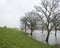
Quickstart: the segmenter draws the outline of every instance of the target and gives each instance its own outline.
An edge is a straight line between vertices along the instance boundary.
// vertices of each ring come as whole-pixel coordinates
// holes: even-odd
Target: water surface
[[[33,38],[39,41],[46,43],[45,40],[47,35],[47,31],[45,30],[43,31],[43,35],[41,30],[34,30],[33,34]],[[55,30],[51,31],[49,38],[49,44],[52,45],[56,44],[60,44],[60,31],[58,29],[57,33],[57,37],[55,37],[55,31],[53,31]],[[26,31],[30,33],[30,30],[28,30]]]

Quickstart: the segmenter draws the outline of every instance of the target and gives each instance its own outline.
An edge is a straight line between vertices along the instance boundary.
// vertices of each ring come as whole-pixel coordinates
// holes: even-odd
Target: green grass
[[[27,34],[21,31],[15,30],[16,29],[4,28],[0,28],[0,48],[51,48],[51,46],[47,45],[33,39],[34,38],[28,37],[28,35]]]

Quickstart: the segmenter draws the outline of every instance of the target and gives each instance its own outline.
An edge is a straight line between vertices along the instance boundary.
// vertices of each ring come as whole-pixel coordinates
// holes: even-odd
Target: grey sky
[[[25,13],[32,10],[34,8],[34,4],[35,5],[39,4],[40,0],[0,0],[0,26],[5,26],[6,25],[8,27],[15,27],[19,28],[20,23],[19,25],[20,20],[19,20],[23,15],[24,17],[24,13]]]

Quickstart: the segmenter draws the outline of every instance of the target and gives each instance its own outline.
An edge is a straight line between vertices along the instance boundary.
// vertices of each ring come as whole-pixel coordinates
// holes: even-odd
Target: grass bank
[[[35,40],[32,38],[27,36],[27,34],[21,31],[13,29],[7,28],[0,28],[0,48],[51,48],[51,46],[47,45]]]

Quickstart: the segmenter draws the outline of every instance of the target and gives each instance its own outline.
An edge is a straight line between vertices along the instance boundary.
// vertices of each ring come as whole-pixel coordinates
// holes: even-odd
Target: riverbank
[[[51,48],[51,46],[45,44],[34,39],[30,37],[25,33],[21,31],[15,29],[7,28],[0,28],[0,48]]]

